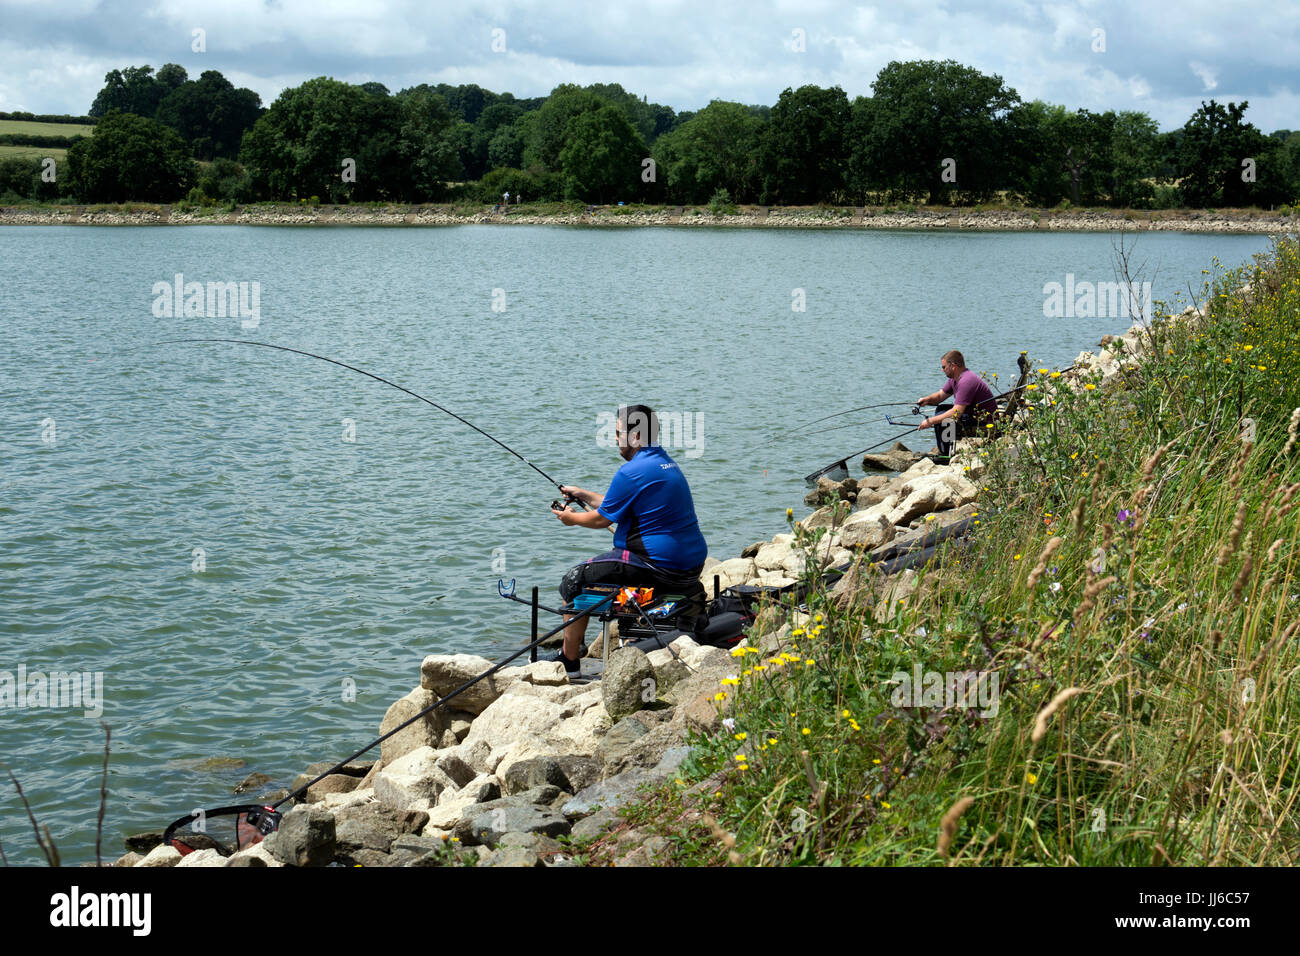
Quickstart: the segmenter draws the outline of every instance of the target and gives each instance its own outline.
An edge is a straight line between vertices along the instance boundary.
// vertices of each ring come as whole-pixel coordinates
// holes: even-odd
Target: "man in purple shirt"
[[[936,426],[936,436],[940,457],[949,458],[955,439],[983,434],[983,426],[991,421],[998,407],[990,387],[979,375],[967,368],[961,352],[952,349],[941,358],[941,368],[948,380],[940,390],[918,400],[918,406],[936,405],[950,395],[954,399],[951,404],[939,405],[936,415],[927,418],[918,425],[918,431]]]

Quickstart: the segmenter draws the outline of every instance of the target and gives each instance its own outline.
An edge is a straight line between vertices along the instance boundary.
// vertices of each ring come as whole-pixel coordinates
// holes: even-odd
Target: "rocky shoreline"
[[[375,761],[351,764],[314,784],[267,840],[226,858],[215,849],[199,849],[183,857],[154,834],[128,839],[128,852],[114,866],[436,866],[440,865],[569,866],[586,862],[593,851],[615,866],[655,865],[668,848],[664,840],[630,825],[616,810],[639,799],[638,791],[672,781],[691,750],[690,735],[720,733],[727,719],[729,701],[718,685],[737,669],[736,650],[702,646],[683,636],[670,647],[647,654],[632,648],[615,649],[599,679],[571,682],[558,662],[505,668],[456,697],[454,709],[436,709],[386,741]],[[911,569],[886,577],[868,569],[883,558],[923,543],[934,531],[977,516],[983,438],[961,440],[946,466],[897,445],[887,453],[864,456],[863,467],[877,473],[838,482],[823,478],[804,500],[815,509],[799,525],[830,530],[814,557],[823,567],[851,565],[831,592],[844,600],[867,594],[880,618],[916,588],[918,575]],[[708,588],[748,583],[780,588],[795,581],[808,558],[794,547],[794,534],[778,534],[725,561],[708,560],[702,578]],[[1048,403],[1058,388],[1102,387],[1141,358],[1142,328],[1136,325],[1123,336],[1103,338],[1100,353],[1082,352],[1069,372],[1039,372],[1033,404]],[[485,657],[461,654],[427,656],[420,667],[419,684],[389,708],[378,731],[384,735],[492,665]],[[781,656],[805,615],[763,611],[741,647],[753,647],[769,659]],[[294,782],[295,790],[331,766],[316,763]],[[713,790],[719,782],[708,779],[691,790]],[[603,655],[599,640],[590,647],[589,658]]]
[[[893,209],[889,207],[741,207],[735,214],[715,215],[704,207],[589,207],[583,213],[543,213],[515,206],[502,215],[485,204],[479,212],[445,205],[340,206],[287,204],[238,207],[233,211],[216,208],[185,208],[169,205],[0,207],[0,225],[199,225],[444,226],[473,224],[556,225],[609,227],[660,226],[748,228],[814,228],[1000,231],[1113,231],[1117,230],[1263,234],[1295,232],[1300,226],[1300,217],[1252,210],[1197,211],[1045,210]]]

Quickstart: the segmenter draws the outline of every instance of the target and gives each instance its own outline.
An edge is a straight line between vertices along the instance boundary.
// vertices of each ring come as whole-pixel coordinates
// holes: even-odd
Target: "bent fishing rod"
[[[299,349],[255,341],[224,338],[189,338],[152,342],[138,347],[146,347],[170,344],[208,344],[215,343],[236,344],[266,348],[311,357],[358,373],[399,390],[451,416],[493,442],[530,467],[558,489],[567,501],[582,504],[579,500],[563,491],[563,486],[539,467],[507,445],[461,416],[433,401],[396,383],[367,371],[331,358]],[[556,508],[560,507],[558,500],[551,504]]]

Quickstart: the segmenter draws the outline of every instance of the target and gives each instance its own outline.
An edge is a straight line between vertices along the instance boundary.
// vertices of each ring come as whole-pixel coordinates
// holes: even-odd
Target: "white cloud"
[[[1217,76],[1218,70],[1205,64],[1195,61],[1193,61],[1188,64],[1193,74],[1197,76],[1202,82],[1204,91],[1210,91],[1216,89],[1218,85]]]

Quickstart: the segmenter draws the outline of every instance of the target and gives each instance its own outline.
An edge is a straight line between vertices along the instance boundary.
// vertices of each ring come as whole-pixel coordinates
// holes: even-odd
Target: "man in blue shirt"
[[[614,548],[569,570],[559,588],[565,602],[571,602],[586,586],[597,583],[644,587],[685,595],[687,606],[680,618],[686,630],[701,630],[705,623],[706,594],[699,579],[708,550],[694,510],[693,500],[683,472],[658,443],[658,420],[652,409],[644,405],[620,407],[615,436],[624,461],[603,496],[574,486],[562,486],[561,492],[593,509],[585,512],[551,509],[564,525],[603,528],[615,526]],[[570,675],[578,674],[587,617],[566,627],[560,659]]]

